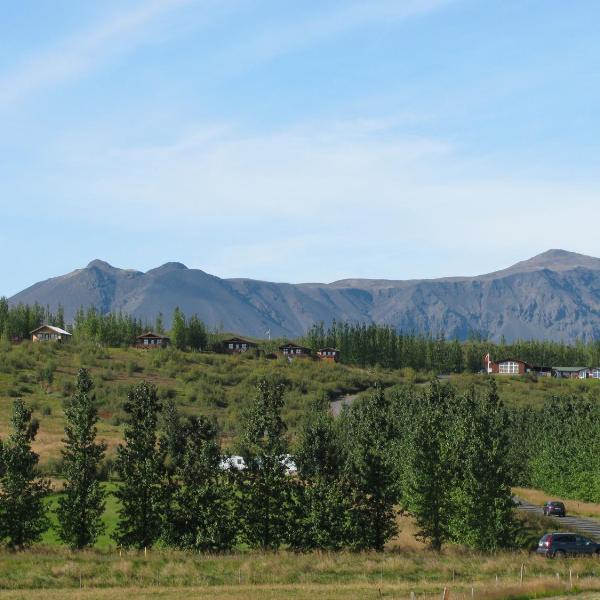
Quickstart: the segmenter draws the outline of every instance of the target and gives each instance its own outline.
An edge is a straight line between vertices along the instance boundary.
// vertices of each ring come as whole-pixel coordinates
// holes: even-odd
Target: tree
[[[121,503],[118,526],[114,537],[119,544],[125,547],[143,548],[152,546],[161,533],[162,524],[161,520],[164,498],[164,452],[159,447],[157,441],[157,426],[161,405],[154,385],[144,382],[134,387],[129,393],[124,408],[128,418],[124,433],[125,444],[117,447],[116,467],[123,483],[115,493]]]
[[[390,441],[393,436],[389,403],[382,388],[378,385],[371,396],[360,402],[353,404],[347,416],[346,447],[348,458],[346,469],[352,492],[352,502],[351,517],[352,523],[351,546],[356,549],[371,549],[382,551],[387,540],[393,536],[397,530],[395,519],[396,513],[394,506],[397,499],[396,486],[390,448]]]
[[[185,350],[188,345],[186,320],[184,315],[180,309],[176,306],[173,315],[171,330],[171,337],[174,347],[180,350]]]
[[[347,485],[341,476],[343,462],[341,442],[337,433],[327,398],[323,397],[313,401],[300,427],[294,458],[297,469],[298,479],[293,489],[294,525],[290,530],[290,544],[295,548],[303,550],[318,549],[339,550],[345,544],[348,527],[348,516],[350,508]]]
[[[178,431],[179,442],[173,443],[173,431],[167,444],[175,452],[171,459],[174,472],[173,489],[170,496],[165,520],[163,538],[167,544],[183,549],[212,552],[229,550],[235,541],[235,529],[232,510],[232,494],[224,479],[225,475],[220,468],[221,459],[215,427],[203,416],[191,416],[180,420]]]
[[[164,334],[164,329],[163,316],[162,312],[158,312],[155,322],[155,329],[156,333],[160,334]]]
[[[206,347],[207,339],[206,328],[203,322],[194,314],[189,318],[188,325],[188,343],[191,349],[199,351]]]
[[[0,536],[11,549],[23,548],[39,540],[49,526],[46,507],[44,501],[50,490],[50,483],[40,477],[37,468],[39,456],[31,450],[31,444],[35,439],[39,424],[31,419],[32,410],[26,407],[20,398],[13,402],[13,410],[11,419],[12,431],[7,441],[2,444],[0,455]]]
[[[75,396],[65,403],[64,410],[67,423],[65,427],[65,447],[62,451],[63,461],[63,473],[65,477],[64,494],[59,500],[57,514],[59,523],[58,532],[60,540],[74,548],[78,549],[93,545],[97,538],[105,529],[101,519],[104,509],[104,492],[101,487],[98,475],[100,463],[106,450],[106,443],[96,443],[98,413],[92,393],[93,383],[87,369],[80,369],[77,378]]]
[[[285,427],[280,414],[283,403],[283,385],[263,380],[258,383],[255,401],[243,416],[241,439],[241,451],[246,467],[239,471],[237,477],[238,491],[238,504],[237,509],[241,522],[241,532],[243,540],[251,546],[265,550],[276,549],[285,541],[289,522],[290,487],[285,466],[287,448],[284,437]]]
[[[439,384],[437,380],[433,380],[429,388],[420,398],[420,409],[415,416],[412,427],[413,432],[406,498],[406,508],[415,518],[419,530],[417,535],[422,539],[428,540],[434,550],[440,550],[443,543],[449,539],[449,523],[451,512],[450,492],[452,480],[451,457],[449,449],[447,432],[449,403],[453,393],[450,387]]]
[[[454,514],[452,518],[453,537],[459,542],[480,550],[491,551],[512,546],[515,540],[516,528],[510,478],[512,470],[509,461],[509,417],[498,395],[495,380],[490,378],[488,392],[484,395],[478,395],[473,391],[464,397],[465,409],[462,413],[463,419],[458,424],[463,433],[452,437],[459,446],[458,457],[462,465],[453,497]]]

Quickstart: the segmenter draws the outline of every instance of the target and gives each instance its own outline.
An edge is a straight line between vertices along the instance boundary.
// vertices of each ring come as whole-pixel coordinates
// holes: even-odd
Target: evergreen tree
[[[185,317],[179,307],[176,307],[173,314],[171,329],[171,339],[174,347],[180,350],[185,350],[188,345],[188,335]]]
[[[164,452],[157,443],[157,426],[161,405],[154,385],[144,382],[134,387],[129,393],[124,408],[128,418],[124,433],[125,444],[117,447],[116,468],[123,482],[115,494],[121,503],[118,526],[114,537],[119,544],[125,547],[143,548],[152,546],[161,533],[164,496]]]
[[[64,410],[67,423],[65,427],[65,447],[62,451],[63,461],[63,473],[65,477],[64,494],[59,500],[57,513],[59,525],[57,533],[63,542],[74,548],[81,548],[93,545],[98,537],[105,529],[101,519],[105,506],[104,495],[98,476],[100,463],[106,449],[106,444],[96,442],[98,415],[92,392],[93,384],[87,369],[80,369],[76,383],[76,392],[73,398],[65,404]]]
[[[330,410],[327,398],[323,397],[312,402],[305,418],[300,426],[299,439],[294,456],[298,477],[294,490],[294,525],[290,531],[290,542],[293,547],[303,550],[316,549],[338,550],[342,548],[346,540],[350,505],[348,495],[348,487],[341,477],[343,451]]]
[[[390,406],[383,390],[379,385],[370,397],[353,405],[346,417],[346,450],[348,457],[346,468],[347,476],[350,482],[352,507],[350,514],[352,530],[350,544],[354,549],[371,549],[382,551],[387,540],[396,533],[396,512],[394,507],[397,497],[395,478],[390,448],[393,435],[391,424]]]
[[[172,459],[174,467],[174,488],[171,495],[165,522],[163,537],[166,543],[180,548],[211,552],[229,550],[233,545],[235,538],[235,529],[232,510],[233,497],[220,466],[221,459],[214,426],[203,416],[191,416],[181,421],[178,431],[179,442],[173,443],[172,439],[167,445],[176,452]]]
[[[414,417],[409,474],[406,498],[406,508],[414,517],[419,528],[418,537],[429,541],[433,550],[440,550],[443,543],[449,539],[449,525],[452,507],[450,497],[453,474],[448,436],[448,423],[449,401],[452,395],[451,387],[439,384],[435,379],[420,399],[420,409]]]
[[[40,478],[37,468],[39,456],[31,450],[31,443],[35,440],[39,424],[31,419],[32,410],[26,407],[20,398],[13,402],[13,411],[11,419],[12,431],[7,441],[2,444],[0,458],[0,538],[12,549],[23,548],[39,540],[49,526],[46,507],[44,501],[50,490],[50,482]]]
[[[258,383],[255,401],[243,416],[241,439],[241,451],[246,467],[237,473],[238,492],[238,504],[237,511],[241,520],[242,538],[249,546],[265,550],[276,549],[285,541],[289,524],[290,485],[286,472],[287,445],[284,438],[285,426],[281,418],[281,409],[283,405],[283,385],[263,380]]]

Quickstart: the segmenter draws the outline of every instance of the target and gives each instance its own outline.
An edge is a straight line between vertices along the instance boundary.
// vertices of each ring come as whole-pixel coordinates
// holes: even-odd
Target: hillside
[[[211,327],[262,337],[267,329],[275,336],[300,336],[315,322],[347,321],[388,324],[401,330],[437,334],[464,339],[473,331],[483,332],[493,339],[539,338],[572,342],[578,339],[592,339],[600,336],[600,259],[561,250],[550,250],[533,258],[496,272],[473,277],[456,277],[402,281],[390,280],[348,279],[326,284],[317,283],[303,284],[276,283],[246,279],[222,279],[197,269],[190,269],[180,263],[169,263],[146,272],[120,269],[98,260],[68,274],[37,283],[10,298],[10,304],[36,302],[53,308],[62,303],[68,320],[80,306],[95,306],[103,312],[122,311],[151,321],[161,311],[167,321],[177,305],[187,314],[196,313]]]

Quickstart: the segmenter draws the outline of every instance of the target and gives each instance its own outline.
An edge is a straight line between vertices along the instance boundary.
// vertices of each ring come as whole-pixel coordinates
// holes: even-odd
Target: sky
[[[288,282],[329,281],[351,277],[403,279],[487,273],[554,247],[600,256],[597,213],[600,206],[600,4],[595,0],[302,0],[106,0],[98,2],[24,0],[3,3],[0,36],[0,295],[11,295],[37,281],[78,269],[97,257],[119,267],[144,271],[174,260],[222,277],[245,277]]]

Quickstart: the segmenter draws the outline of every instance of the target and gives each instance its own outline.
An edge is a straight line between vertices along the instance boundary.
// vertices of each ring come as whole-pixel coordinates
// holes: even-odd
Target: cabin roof
[[[72,334],[65,330],[61,328],[54,326],[45,324],[38,327],[30,332],[30,336],[44,329],[48,329],[58,334],[71,336]]]
[[[279,349],[290,348],[294,348],[299,349],[306,350],[310,351],[310,348],[296,344],[292,342],[288,342],[279,346]]]
[[[588,370],[588,367],[583,367],[576,366],[572,367],[553,367],[553,369],[557,371],[568,372],[579,372],[584,370]]]
[[[136,339],[150,338],[163,339],[169,339],[169,337],[149,331],[144,333],[137,336]]]
[[[256,343],[246,339],[238,337],[231,337],[233,338],[229,338],[222,341],[223,344],[228,343],[243,343],[251,345],[257,345]]]
[[[331,347],[325,347],[324,348],[320,348],[317,352],[331,351],[340,353],[339,349]]]

